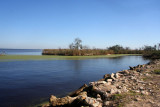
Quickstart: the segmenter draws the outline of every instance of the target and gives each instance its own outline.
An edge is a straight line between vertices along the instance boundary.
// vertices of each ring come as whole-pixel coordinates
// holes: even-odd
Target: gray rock
[[[143,90],[144,90],[144,88],[142,86],[138,89]]]
[[[97,98],[101,98],[100,94],[97,94]]]
[[[112,79],[107,79],[107,82],[112,82]]]
[[[141,91],[141,94],[146,95],[150,94],[146,91]]]
[[[114,81],[116,78],[114,77],[114,73],[113,74],[112,72],[111,77]]]
[[[121,77],[120,76],[119,73],[116,73],[115,76],[117,79]]]
[[[106,84],[108,82],[104,81],[98,81],[94,82],[92,82],[88,83],[92,86],[95,85]]]
[[[110,105],[110,101],[105,101],[103,104],[103,106],[109,106]]]
[[[118,89],[117,88],[113,88],[110,90],[110,94],[117,94],[118,93]]]
[[[126,74],[129,74],[129,71],[128,70],[124,70],[125,75]]]
[[[102,107],[102,103],[101,103],[95,99],[90,97],[86,97],[85,101],[84,99],[85,104],[86,104],[92,107]]]

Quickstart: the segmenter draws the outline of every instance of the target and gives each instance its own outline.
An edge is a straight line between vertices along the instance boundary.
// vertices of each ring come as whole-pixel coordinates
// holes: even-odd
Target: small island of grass
[[[6,55],[0,56],[0,61],[5,61],[20,60],[80,60],[87,59],[102,58],[112,58],[124,56],[133,55],[141,55],[139,54],[114,54],[110,55],[103,55],[87,56],[65,56],[49,55]]]

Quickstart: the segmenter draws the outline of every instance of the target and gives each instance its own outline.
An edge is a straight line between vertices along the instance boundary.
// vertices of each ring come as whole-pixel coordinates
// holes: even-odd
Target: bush
[[[156,59],[160,59],[160,51],[145,51],[143,54],[144,57],[147,58]]]

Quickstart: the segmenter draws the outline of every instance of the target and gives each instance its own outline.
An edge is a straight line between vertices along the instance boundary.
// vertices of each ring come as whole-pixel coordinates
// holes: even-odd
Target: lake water
[[[0,49],[0,54],[3,54],[4,53],[8,55],[42,55],[42,49]]]
[[[148,62],[149,62],[149,60],[145,60],[140,56],[123,56],[125,57],[111,58],[90,59],[82,60],[38,60],[16,61],[4,62],[0,62],[0,107],[23,107],[37,104],[47,100],[51,94],[53,94],[60,97],[67,95],[68,93],[73,91],[77,89],[84,84],[89,82],[98,80],[102,78],[104,74],[109,74],[113,72],[115,72],[126,69],[129,69],[129,66],[134,66],[140,64],[144,64]]]

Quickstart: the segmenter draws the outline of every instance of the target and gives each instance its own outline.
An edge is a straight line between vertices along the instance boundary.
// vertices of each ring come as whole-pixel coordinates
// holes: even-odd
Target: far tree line
[[[159,52],[160,50],[160,43],[159,43],[156,45],[152,46],[148,46],[146,45],[138,49],[131,49],[128,47],[124,47],[120,45],[116,45],[108,47],[105,49],[101,49],[95,48],[91,49],[87,46],[86,45],[82,45],[82,40],[78,38],[74,38],[76,39],[72,42],[74,43],[69,44],[69,48],[67,49],[44,49],[42,54],[45,55],[55,55],[72,56],[86,56],[97,55],[101,55],[118,54],[142,54],[146,55],[146,56],[152,52],[152,53],[155,52]]]

